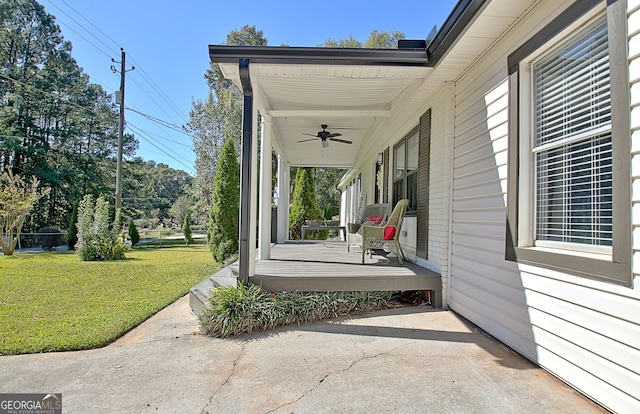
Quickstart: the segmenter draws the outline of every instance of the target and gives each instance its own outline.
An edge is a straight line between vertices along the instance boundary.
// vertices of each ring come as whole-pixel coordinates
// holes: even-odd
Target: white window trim
[[[581,0],[576,2],[509,56],[510,94],[510,111],[509,178],[506,259],[561,271],[571,274],[623,285],[631,286],[631,222],[630,189],[628,175],[630,170],[628,82],[619,79],[628,79],[628,65],[611,65],[611,87],[612,101],[618,107],[612,107],[612,135],[614,164],[614,229],[613,248],[591,248],[582,246],[579,250],[571,250],[576,247],[566,243],[553,242],[547,243],[534,242],[535,216],[535,175],[533,167],[533,139],[532,105],[533,83],[530,63],[580,29],[582,25],[593,20],[606,10],[608,24],[610,61],[627,61],[626,40],[626,5],[624,1],[613,2],[607,6],[605,1]]]
[[[556,148],[597,135],[602,132],[611,132],[611,123],[596,130],[592,130],[556,141],[536,146],[535,141],[535,129],[533,101],[534,92],[533,69],[534,64],[560,44],[569,38],[578,33],[587,25],[599,18],[606,13],[604,5],[592,10],[544,45],[531,55],[520,62],[520,140],[520,206],[528,205],[528,213],[520,214],[519,239],[519,247],[530,248],[542,248],[546,251],[560,250],[560,253],[565,253],[583,257],[590,257],[600,260],[611,260],[612,247],[553,241],[536,240],[535,235],[536,223],[536,177],[535,154],[550,148]]]

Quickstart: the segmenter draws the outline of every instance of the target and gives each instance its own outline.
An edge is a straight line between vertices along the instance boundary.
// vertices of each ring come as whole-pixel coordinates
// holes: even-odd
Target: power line
[[[59,10],[66,16],[79,26],[104,46],[112,52],[111,55],[117,52],[95,35],[61,8],[53,2],[54,1],[49,0],[50,3]],[[101,49],[96,46],[96,45],[89,41],[77,32],[70,28],[72,30],[81,37],[89,43],[108,56],[110,56],[110,54],[105,52]],[[88,21],[85,17],[70,6],[63,0],[60,0],[66,5],[73,10],[80,16],[87,21]],[[89,21],[89,22],[93,26],[102,33],[104,33]]]
[[[171,138],[161,136],[158,134],[153,133],[149,131],[145,130],[129,121],[128,120],[127,124],[149,135],[151,135],[163,140],[182,146],[191,150],[193,150],[193,146],[192,145],[188,145],[182,142],[170,139]]]
[[[86,21],[93,27],[97,30],[104,36],[116,45],[117,47],[120,46],[119,43],[110,37],[98,27],[85,17],[79,12],[71,6],[64,0],[61,0],[65,5],[71,9]]]
[[[58,19],[58,22],[65,27],[75,33],[80,37],[99,51],[108,57],[112,56],[111,55],[100,48],[73,28],[67,24]]]
[[[159,104],[152,96],[147,93],[146,89],[141,86],[135,79],[136,78],[132,78],[131,81],[138,86],[143,93],[170,119],[175,125],[175,122],[171,117],[165,110],[164,107]]]
[[[58,10],[72,22],[77,25],[78,30],[61,20],[60,23],[77,35],[86,42],[100,52],[110,58],[112,54],[106,52],[104,48],[110,51],[115,50],[108,44],[109,40],[112,44],[119,46],[119,42],[117,42],[90,20],[64,0],[59,1],[66,6],[67,12],[52,0],[49,0],[50,4]],[[152,79],[131,56],[127,56],[131,61],[135,63],[142,79],[151,87],[151,90],[140,85],[136,80],[135,76],[130,78],[141,90],[171,121],[171,122],[146,114],[144,112],[126,107],[130,110],[161,126],[183,134],[189,136],[180,125],[175,122],[172,117],[165,109],[168,105],[181,119],[186,119],[175,104]],[[152,142],[153,138],[149,137],[147,131],[137,128],[139,132],[139,136],[152,145],[193,172],[193,168],[176,159]],[[152,89],[167,105],[160,105],[149,93]],[[81,29],[100,44],[95,43],[79,32]],[[177,144],[187,146],[182,143],[167,138],[166,140]],[[72,16],[71,11],[81,18],[82,22]],[[90,30],[83,22],[87,22],[94,30]],[[101,36],[95,35],[100,32]],[[184,158],[185,161],[190,162]]]
[[[148,136],[145,137],[149,140],[152,140],[163,147],[168,151],[172,153],[177,157],[178,157],[187,162],[191,161],[176,152],[172,149],[164,144],[153,138]],[[146,131],[144,131],[136,127],[131,128],[131,125],[128,125],[131,130],[133,131],[134,129],[137,130],[138,134],[145,134],[146,136]]]
[[[184,122],[187,118],[175,105],[171,100],[153,80],[143,69],[140,69],[140,73],[144,80],[148,82],[160,96],[174,111]],[[132,56],[131,61],[138,64]]]
[[[146,114],[142,112],[129,107],[125,108],[140,115],[141,115],[149,120],[171,129],[177,132],[179,132],[185,135],[190,136],[189,134],[182,130],[180,126],[150,115]]]
[[[193,167],[188,165],[174,157],[174,156],[166,151],[158,145],[155,144],[153,139],[138,131],[138,135],[148,143],[150,144],[159,150],[164,154],[175,161],[187,168],[189,171],[194,172]],[[184,160],[188,162],[189,161],[183,158]],[[173,154],[176,155],[177,157],[177,154]]]
[[[141,76],[151,87],[158,95],[183,121],[185,117],[171,100],[144,70],[140,64],[129,54],[129,58],[136,66]],[[50,3],[80,27],[108,49],[113,52],[114,50],[91,31],[67,13],[60,7],[51,0],[49,0]],[[79,16],[115,45],[120,44],[112,38],[77,10],[75,9],[64,0],[60,0],[70,9],[74,11]],[[109,54],[72,28],[66,24],[64,25],[67,27],[99,51],[109,57],[113,56],[113,53]],[[132,80],[170,119],[171,117],[147,92],[147,91],[132,78]]]
[[[140,64],[130,55],[129,58],[138,68],[142,77],[155,91],[175,112],[181,119],[185,119],[184,115],[180,111],[170,99],[158,86],[142,68]],[[75,23],[106,47],[113,52],[113,49],[99,38],[93,33],[50,0],[49,0],[52,5],[58,9]],[[102,30],[78,11],[68,4],[65,0],[61,0],[63,3],[104,36],[116,45],[118,45],[118,43]],[[64,25],[97,49],[109,57],[110,55],[98,47],[68,25]],[[164,109],[154,101],[158,107],[164,111]],[[145,89],[138,85],[146,93]],[[165,112],[165,114],[171,118],[171,116]]]

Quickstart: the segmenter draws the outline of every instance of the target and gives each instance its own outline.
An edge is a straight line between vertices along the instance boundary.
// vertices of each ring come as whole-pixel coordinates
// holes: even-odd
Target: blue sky
[[[269,1],[141,0],[39,0],[47,12],[55,16],[65,39],[72,42],[74,57],[93,83],[101,84],[109,94],[119,89],[120,76],[111,72],[112,59],[120,60],[120,46],[127,53],[127,68],[135,64],[136,69],[127,73],[125,103],[127,107],[177,126],[187,123],[192,101],[205,99],[208,91],[203,76],[209,65],[208,44],[224,44],[228,33],[245,25],[254,25],[263,32],[270,46],[319,46],[327,39],[343,39],[350,35],[364,42],[371,31],[403,31],[408,39],[424,39],[435,24],[440,27],[455,5],[455,0],[430,0],[396,3],[388,1],[347,1],[327,0],[320,2],[290,1]],[[126,111],[128,132],[134,132],[140,143],[138,156],[195,174],[194,155],[189,137],[170,128],[162,126],[135,112]]]

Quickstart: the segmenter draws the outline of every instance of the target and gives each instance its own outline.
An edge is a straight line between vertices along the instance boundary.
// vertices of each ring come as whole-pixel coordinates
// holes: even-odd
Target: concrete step
[[[189,304],[193,312],[197,315],[201,314],[209,299],[212,289],[229,286],[236,286],[237,278],[228,266],[198,284],[190,289],[189,300]]]

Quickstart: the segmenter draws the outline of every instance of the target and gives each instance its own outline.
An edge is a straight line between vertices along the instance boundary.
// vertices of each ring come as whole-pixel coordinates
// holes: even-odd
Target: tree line
[[[118,111],[110,95],[99,85],[91,82],[72,56],[72,46],[63,36],[54,16],[50,14],[36,0],[2,0],[0,6],[0,170],[28,178],[35,175],[40,187],[47,190],[46,195],[40,199],[24,226],[24,231],[34,231],[45,226],[58,226],[62,229],[67,229],[74,204],[88,194],[95,196],[107,195],[112,204],[115,191],[115,179],[118,127]],[[160,220],[169,218],[172,205],[187,193],[193,177],[186,172],[134,157],[138,142],[132,134],[124,134],[124,157],[129,160],[123,165],[123,218],[137,218],[148,217]]]
[[[115,178],[118,126],[118,111],[110,95],[99,85],[91,82],[72,56],[72,44],[65,40],[54,16],[50,14],[35,0],[2,0],[0,4],[0,145],[0,171],[27,178],[35,177],[43,195],[24,224],[23,231],[33,232],[42,227],[58,226],[63,230],[69,226],[74,205],[89,194],[95,198],[106,196],[112,206],[115,192]],[[145,218],[152,225],[171,221],[181,226],[187,216],[196,224],[209,224],[210,229],[218,228],[211,223],[214,194],[214,184],[224,143],[230,142],[239,155],[242,114],[242,92],[223,76],[218,65],[212,64],[204,75],[209,91],[206,99],[193,101],[188,123],[183,127],[192,138],[196,155],[194,178],[184,171],[134,156],[139,143],[133,134],[124,135],[123,191],[123,210],[120,215],[125,220]],[[344,171],[332,169],[313,170],[317,203],[326,215],[336,214],[340,195],[334,187]],[[364,43],[351,37],[340,40],[327,39],[323,47],[360,47],[393,48],[404,35],[400,32],[379,32],[374,29]],[[227,35],[227,44],[266,46],[268,42],[263,33],[254,26],[247,25]],[[295,182],[289,192],[292,201],[295,190]],[[274,169],[272,181],[276,185]]]

